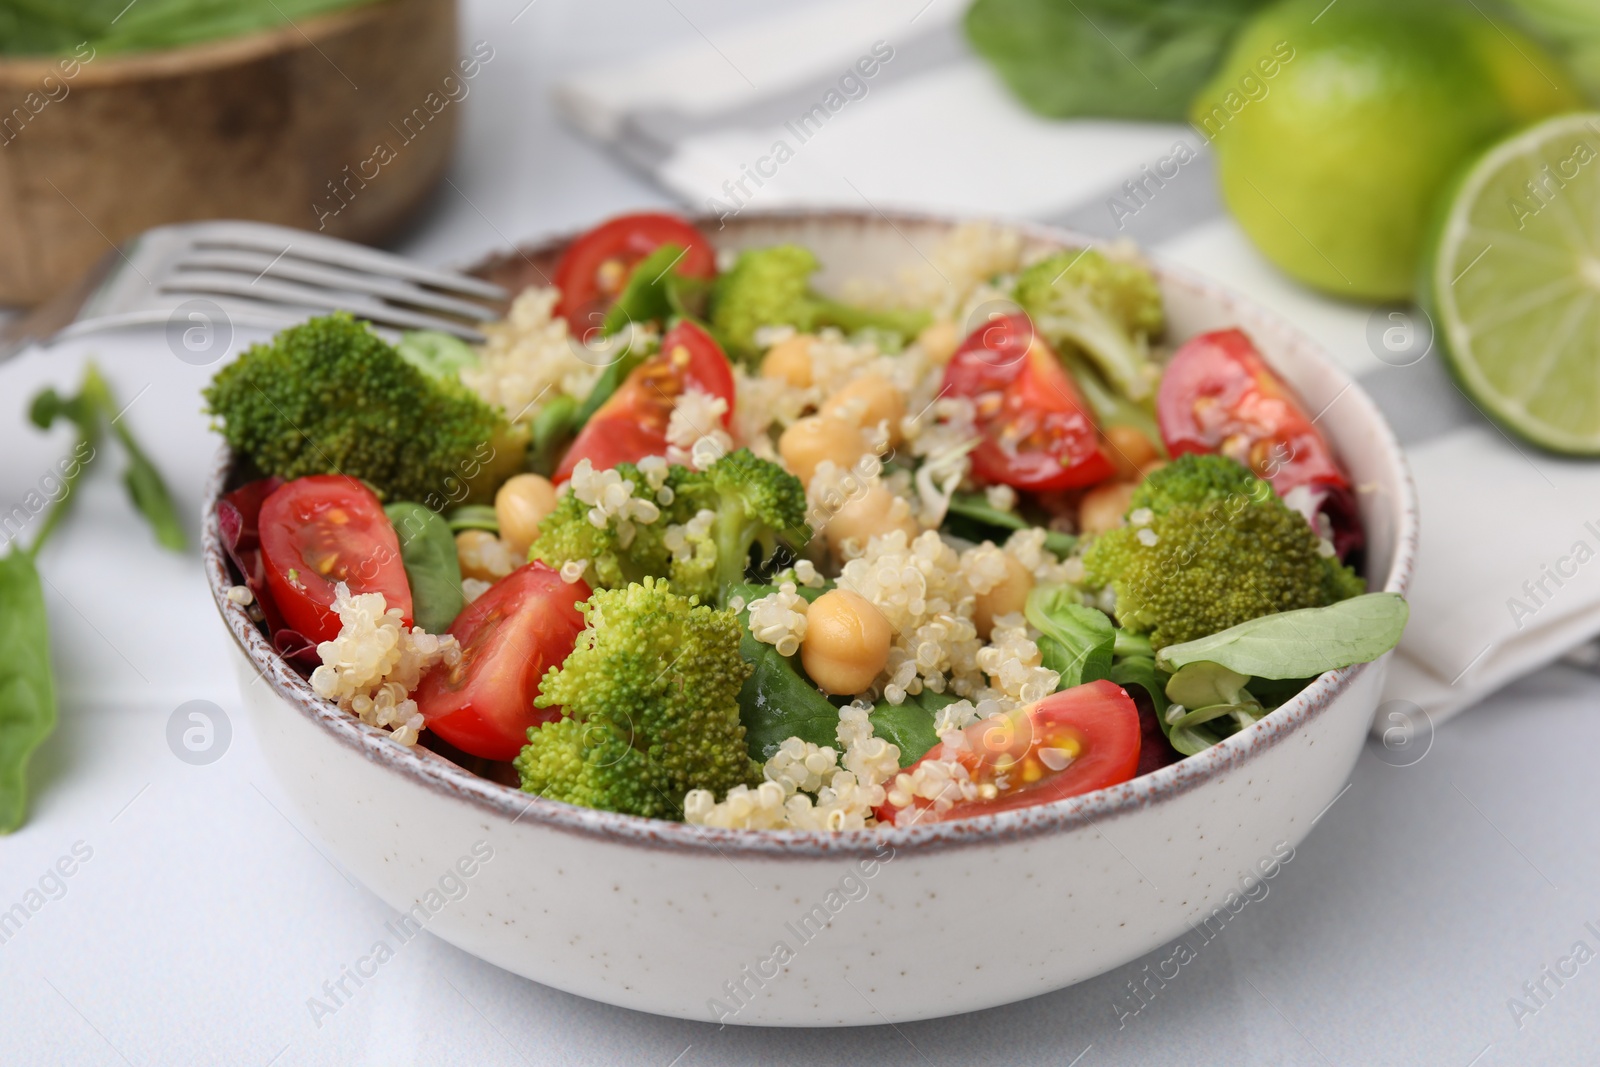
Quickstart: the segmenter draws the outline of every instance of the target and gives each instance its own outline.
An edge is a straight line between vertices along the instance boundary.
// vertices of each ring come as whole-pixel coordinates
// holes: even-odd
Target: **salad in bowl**
[[[1278,875],[1347,781],[1377,707],[1414,562],[1417,508],[1401,451],[1373,404],[1306,336],[1268,311],[1193,274],[1053,229],[904,214],[800,211],[724,218],[631,217],[486,259],[474,272],[516,295],[475,347],[427,333],[385,338],[342,316],[311,321],[236,357],[206,391],[224,446],[206,498],[205,567],[233,640],[253,736],[309,833],[389,906],[465,951],[538,982],[629,1008],[740,1025],[861,1025],[968,1012],[1064,987],[1221,921]],[[1026,936],[992,937],[997,917],[1010,916]],[[984,937],[928,936],[982,920]]]
[[[993,224],[955,226],[925,263],[818,292],[819,256],[799,241],[719,250],[688,220],[646,213],[613,219],[569,243],[546,282],[521,290],[479,347],[433,332],[387,339],[344,313],[310,320],[244,352],[205,388],[205,402],[233,456],[233,482],[217,504],[216,528],[236,572],[228,593],[318,696],[399,746],[422,745],[477,775],[566,805],[733,831],[856,831],[978,818],[1103,790],[1201,752],[1270,716],[1326,672],[1376,659],[1398,642],[1407,610],[1398,592],[1367,592],[1358,489],[1310,410],[1240,328],[1213,329],[1170,344],[1161,284],[1132,247],[1066,247]]]

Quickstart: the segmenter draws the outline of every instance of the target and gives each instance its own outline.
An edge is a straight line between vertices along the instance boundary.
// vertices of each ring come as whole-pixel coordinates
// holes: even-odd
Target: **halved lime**
[[[1451,364],[1465,392],[1489,414],[1531,442],[1559,453],[1600,455],[1600,114],[1569,114],[1540,123],[1490,148],[1460,177],[1440,219],[1423,287]]]

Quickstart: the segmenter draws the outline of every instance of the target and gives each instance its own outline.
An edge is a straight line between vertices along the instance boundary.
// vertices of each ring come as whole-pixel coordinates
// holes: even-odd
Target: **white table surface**
[[[1375,744],[1282,874],[1137,1015],[1118,1022],[1128,983],[1171,949],[1065,991],[956,1019],[843,1031],[749,1030],[652,1017],[582,1000],[501,972],[427,935],[415,939],[340,1011],[315,1023],[305,1002],[369,945],[391,914],[308,838],[261,761],[241,711],[224,629],[216,623],[194,549],[182,558],[159,552],[127,509],[110,463],[87,480],[77,514],[43,556],[62,723],[34,761],[31,820],[0,845],[0,912],[23,900],[62,856],[90,854],[0,950],[0,1062],[8,1064],[636,1064],[659,1067],[723,1064],[1436,1064],[1444,1066],[1595,1063],[1600,1027],[1600,962],[1589,962],[1538,1002],[1522,991],[1581,942],[1600,953],[1600,852],[1596,851],[1600,678],[1563,666],[1517,683],[1439,730],[1422,760],[1392,767]],[[468,0],[466,41],[489,40],[498,54],[472,88],[462,153],[429,216],[401,247],[424,260],[458,263],[518,241],[666,199],[555,122],[544,90],[573,65],[703,35],[756,12],[749,2]],[[18,501],[70,442],[23,428],[22,407],[38,384],[71,385],[86,354],[99,359],[169,478],[196,534],[202,481],[213,448],[195,394],[211,371],[178,362],[158,335],[131,335],[31,355],[0,370],[0,501]],[[173,711],[188,700],[212,701],[231,722],[232,740],[218,761],[199,767],[175,759],[165,737]],[[1512,1014],[1514,996],[1536,1011]]]

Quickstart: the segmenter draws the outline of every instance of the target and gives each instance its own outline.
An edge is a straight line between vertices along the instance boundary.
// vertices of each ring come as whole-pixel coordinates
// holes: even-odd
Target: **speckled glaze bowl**
[[[498,966],[551,986],[616,1005],[685,1018],[760,1025],[837,1026],[918,1020],[1004,1004],[1082,981],[1156,948],[1271,876],[1343,786],[1356,760],[1378,701],[1386,660],[1332,672],[1266,719],[1204,753],[1113,788],[1022,811],[913,828],[843,833],[719,831],[582,809],[537,798],[474,775],[424,748],[405,749],[317,698],[224,592],[234,583],[212,520],[205,531],[206,566],[220,612],[238,644],[242,694],[266,758],[334,856],[403,918]],[[1175,341],[1227,325],[1243,327],[1314,412],[1359,486],[1372,588],[1406,592],[1418,535],[1415,496],[1399,447],[1370,400],[1301,333],[1248,301],[1186,273],[1158,266]],[[708,222],[705,232],[726,249],[801,240],[827,264],[822,287],[911,265],[955,222],[923,217],[794,212]],[[547,276],[561,241],[495,259],[482,272],[514,287]],[[231,461],[224,453],[209,491],[211,502],[230,485]],[[1072,234],[1028,228],[1031,238],[1079,246]]]

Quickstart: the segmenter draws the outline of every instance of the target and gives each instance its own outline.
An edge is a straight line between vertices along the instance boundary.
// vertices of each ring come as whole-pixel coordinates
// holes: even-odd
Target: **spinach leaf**
[[[935,714],[942,708],[959,700],[956,696],[925,690],[919,694],[907,697],[901,705],[895,705],[879,700],[871,714],[874,735],[896,745],[900,752],[899,766],[905,768],[926,754],[940,740],[934,729]]]
[[[740,690],[739,699],[742,720],[746,728],[747,746],[752,758],[764,763],[791,735],[821,746],[838,747],[837,734],[839,711],[789,658],[782,656],[773,645],[758,641],[749,633],[746,612],[741,612],[741,655],[754,669]],[[740,596],[747,603],[774,591],[774,587],[746,584],[729,586],[727,597]]]
[[[651,346],[640,344],[632,344],[617,353],[591,388],[590,393],[571,415],[570,424],[573,432],[585,425],[594,414],[620,387],[629,375],[654,352]]]
[[[989,504],[986,496],[982,493],[968,492],[953,495],[948,509],[946,525],[956,534],[977,541],[988,539],[1000,541],[1004,536],[996,531],[1011,531],[1027,529],[1037,525],[1018,513],[1002,511]],[[1053,530],[1047,532],[1044,548],[1061,558],[1070,555],[1076,547],[1077,538],[1072,535]]]
[[[636,264],[622,291],[604,318],[603,331],[608,337],[632,323],[663,322],[673,313],[674,308],[671,290],[677,277],[673,269],[686,254],[686,249],[677,244],[667,243],[658,247]]]
[[[1157,668],[1154,660],[1146,656],[1133,656],[1115,661],[1108,674],[1108,679],[1121,686],[1137,685],[1145,690],[1149,697],[1165,732],[1169,729],[1165,719],[1169,704],[1165,691],[1167,676]]]
[[[575,398],[562,394],[545,403],[531,420],[531,440],[524,464],[526,470],[548,476],[553,473],[579,428],[578,418],[579,404]]]
[[[1080,116],[1180,120],[1245,19],[1269,0],[1007,0],[977,0],[967,12],[964,26],[972,44],[1027,107],[1050,118]]]
[[[1159,666],[1170,671],[1202,661],[1218,664],[1243,675],[1275,679],[1308,678],[1348,665],[1375,660],[1396,646],[1403,632],[1410,611],[1402,596],[1394,593],[1370,593],[1324,607],[1284,612],[1261,617],[1209,636],[1161,649],[1155,658]]]
[[[457,507],[446,516],[447,525],[452,534],[468,530],[485,530],[499,535],[499,522],[494,508],[489,505],[470,504]]]
[[[1216,663],[1200,662],[1184,666],[1171,676],[1166,687],[1166,695],[1169,700],[1191,710],[1220,704],[1235,705],[1254,703],[1254,699],[1245,688],[1251,679]]]
[[[414,623],[430,634],[444,634],[465,605],[456,547],[449,524],[442,516],[423,505],[412,502],[395,502],[383,508],[399,539],[402,561],[412,593]]]
[[[56,700],[51,670],[48,627],[40,579],[31,554],[14,547],[6,557],[0,557],[0,833],[10,833],[22,824],[26,807],[25,771],[30,755],[51,732],[56,720]]]
[[[438,331],[420,330],[405,332],[396,346],[397,352],[403,359],[431,377],[438,379],[457,379],[462,369],[478,366],[479,358],[475,350],[464,341],[452,335]]]
[[[1060,674],[1059,691],[1109,677],[1115,640],[1115,629],[1110,619],[1102,612],[1078,603],[1076,591],[1065,585],[1036,586],[1028,595],[1024,610],[1027,621],[1043,633],[1038,643],[1042,656],[1042,665]]]

